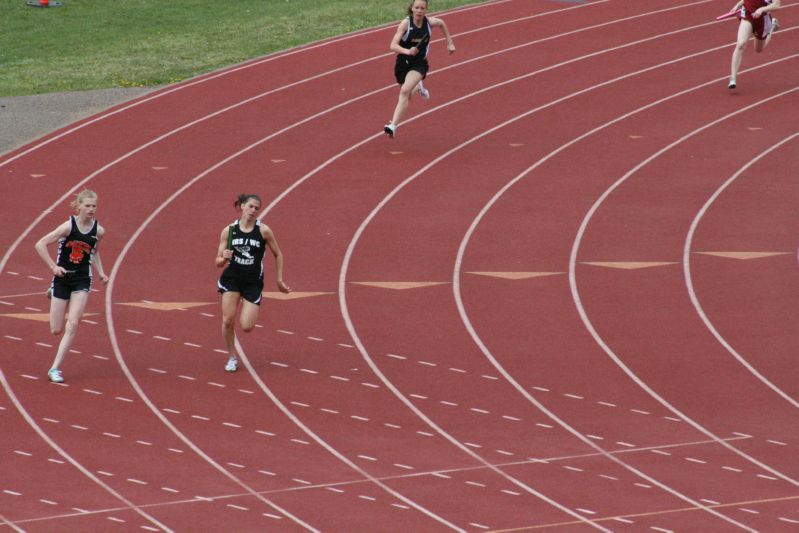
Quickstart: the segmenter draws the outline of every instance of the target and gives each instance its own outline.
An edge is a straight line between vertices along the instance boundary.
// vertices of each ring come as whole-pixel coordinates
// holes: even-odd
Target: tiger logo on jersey
[[[84,257],[92,252],[92,247],[91,245],[81,241],[70,241],[65,243],[65,247],[70,248],[69,261],[74,264],[80,264],[84,259]]]

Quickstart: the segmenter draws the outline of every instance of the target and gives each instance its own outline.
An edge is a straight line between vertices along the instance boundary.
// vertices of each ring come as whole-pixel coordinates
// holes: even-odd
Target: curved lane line
[[[537,168],[561,152],[594,134],[634,115],[677,97],[717,83],[726,78],[718,78],[703,84],[684,90],[641,107],[593,129],[579,136],[551,152],[511,180],[494,195],[478,214],[464,236],[458,251],[453,272],[453,289],[456,305],[466,328],[476,344],[499,373],[515,387],[517,391],[558,424],[582,441],[608,458],[663,489],[701,509],[717,514],[710,506],[706,506],[685,497],[623,462],[583,435],[544,406],[528,393],[523,386],[514,379],[496,359],[479,335],[470,320],[461,296],[461,267],[466,249],[477,227],[488,212],[510,188]],[[758,67],[747,69],[751,71],[785,60],[781,59]],[[687,57],[691,57],[719,50],[715,48]],[[650,68],[656,68],[682,59],[680,59]],[[622,77],[628,77],[638,73],[632,73]],[[614,82],[621,78],[602,84]]]
[[[46,209],[42,211],[26,229],[22,231],[15,241],[7,248],[0,262],[0,274],[4,271],[5,267],[11,256],[22,241],[27,237],[34,227],[59,205],[65,201],[78,189],[106,170],[151,146],[184,130],[229,111],[271,94],[338,72],[346,70],[377,59],[384,58],[392,54],[382,54],[317,74],[264,92],[231,105],[189,122],[157,137],[145,143],[96,170],[76,183]],[[548,15],[558,14],[564,11],[595,5],[586,4],[522,18],[507,22],[508,24]],[[327,111],[338,108],[355,101],[395,87],[394,84],[385,86],[379,89],[339,104]],[[439,70],[454,68],[478,60],[477,57]],[[479,59],[513,50],[519,47],[511,48],[482,56]],[[249,149],[272,137],[268,137],[246,148]],[[550,38],[530,42],[526,45],[536,44]],[[299,125],[311,119],[308,118],[295,124]],[[577,32],[569,32],[552,38],[555,38]],[[287,127],[279,132],[285,132],[292,127]],[[324,112],[314,115],[314,117],[322,116]],[[606,2],[611,0],[600,0],[596,3]],[[488,27],[483,27],[475,31],[484,30]],[[712,0],[703,0],[697,3],[707,2]],[[599,26],[593,26],[585,29],[593,29]],[[123,108],[112,113],[121,112]],[[607,24],[620,22],[614,21]],[[52,139],[45,142],[49,142],[56,139]],[[381,136],[377,134],[374,138]]]
[[[135,392],[156,417],[178,438],[200,458],[231,481],[246,491],[247,493],[307,530],[318,533],[316,529],[265,497],[260,493],[245,483],[207,454],[169,420],[150,399],[139,384],[128,367],[121,352],[115,333],[111,298],[116,271],[134,240],[129,240],[112,270],[106,291],[105,305],[106,309],[106,318],[108,325],[109,337],[116,360]]]
[[[334,110],[366,96],[354,98],[311,116],[277,131],[242,149],[217,163],[191,179],[173,193],[140,224],[128,240],[117,258],[110,275],[111,279],[106,290],[106,314],[111,340],[117,360],[136,391],[159,418],[163,421],[169,422],[151,403],[126,366],[117,342],[113,322],[113,311],[111,299],[113,291],[113,281],[117,278],[117,273],[125,257],[132,246],[153,220],[169,205],[195,183],[214,171],[263,143],[285,132],[315,119]],[[278,197],[266,208],[261,212],[260,219],[284,197],[302,183],[334,161],[370,140],[380,137],[384,134],[380,133],[368,138],[336,156],[298,180]],[[198,448],[184,440],[195,451],[199,450],[204,459],[214,461]],[[173,432],[178,431],[176,427],[168,425]],[[409,504],[421,510],[418,505],[408,501]],[[386,487],[394,495],[399,494]],[[444,104],[438,108],[448,105]]]
[[[112,338],[112,342],[114,346],[115,355],[123,370],[126,374],[129,380],[133,380],[133,377],[129,370],[125,365],[120,352],[116,339],[113,328],[110,297],[111,293],[111,288],[110,286],[106,293],[106,303],[109,331]],[[86,182],[94,177],[104,170],[128,157],[163,138],[164,138],[174,132],[170,132],[170,134],[163,135],[158,139],[151,141],[128,154],[105,166],[91,175],[81,182],[81,184]],[[197,176],[178,191],[178,193],[182,192],[199,179],[214,169],[240,155],[263,141],[260,141],[238,152],[223,162],[213,167],[202,174]],[[342,153],[330,160],[310,174],[305,176],[293,186],[290,190],[297,187],[301,181],[304,181],[339,157],[340,157],[359,146],[368,141],[381,136],[381,134],[377,134],[368,138],[361,143]],[[177,194],[173,194],[161,207],[148,218],[147,222],[138,229],[135,236],[130,240],[126,246],[126,251],[132,243],[138,236],[150,220],[163,208],[177,197]],[[170,426],[168,421],[152,404],[147,397],[142,396],[142,398],[159,418],[166,423],[174,432],[177,428]],[[555,67],[552,67],[527,75],[481,90],[473,94],[478,94],[487,90],[522,79],[543,71],[549,70]],[[415,117],[412,119],[414,120],[422,116],[457,102],[468,97],[463,97],[443,105],[437,107]],[[10,256],[13,250],[9,250],[3,260],[0,264],[0,272]],[[597,27],[617,23],[628,19],[623,19],[610,22],[606,24],[596,25],[589,28],[594,29]],[[176,131],[184,129],[202,120],[196,120],[175,130]],[[131,383],[140,394],[144,393],[135,381],[131,381]],[[113,277],[120,264],[121,257],[119,257],[112,273]],[[610,49],[605,51],[587,55],[579,59],[581,59],[609,51],[614,49]],[[230,108],[224,110],[218,111],[205,118],[208,118],[217,115]],[[649,15],[650,13],[633,16],[629,18],[636,18]],[[27,231],[29,232],[32,227],[39,221],[37,219]],[[74,191],[80,184],[78,184],[71,190]],[[280,89],[274,89],[268,93],[274,92]],[[696,3],[703,3],[710,0],[706,0]],[[194,445],[190,443],[186,443],[191,447]],[[280,131],[284,131],[291,128],[289,127]],[[14,247],[19,243],[17,242],[11,247]],[[562,64],[567,64],[573,61],[569,61]],[[306,119],[302,123],[306,122],[310,119]],[[296,82],[290,85],[295,85],[298,83]],[[277,202],[273,202],[271,207]],[[109,283],[113,286],[113,281]],[[569,32],[573,34],[578,32]],[[69,193],[63,197],[66,198]],[[663,9],[656,12],[664,11]],[[548,15],[555,12],[547,13]],[[677,8],[669,8],[673,10]],[[220,467],[224,472],[224,468]],[[233,475],[228,472],[231,477]],[[268,138],[274,137],[273,135]],[[199,450],[198,447],[195,451]],[[245,489],[249,489],[246,486]],[[231,106],[231,108],[236,106]],[[282,198],[285,194],[281,196]]]
[[[14,393],[9,384],[1,368],[0,371],[0,383],[8,396],[18,411],[25,419],[28,424],[39,436],[44,441],[57,453],[85,476],[125,505],[126,508],[133,510],[145,519],[160,528],[164,531],[171,532],[171,529],[144,511],[97,477],[69,454],[54,441],[37,423],[24,407]]]
[[[694,289],[691,272],[690,258],[693,236],[704,214],[729,185],[752,166],[775,150],[799,136],[799,133],[795,133],[775,144],[744,165],[723,184],[708,200],[695,217],[686,236],[683,254],[683,267],[688,293],[697,313],[707,328],[724,348],[743,366],[760,381],[794,407],[799,409],[799,402],[768,379],[763,375],[732,347],[730,343],[718,332],[704,311]]]
[[[579,228],[571,251],[569,263],[569,281],[573,299],[579,315],[587,330],[595,341],[619,368],[636,384],[660,404],[700,432],[739,456],[791,484],[799,487],[798,481],[738,449],[683,413],[655,391],[633,372],[608,345],[595,329],[582,303],[577,285],[576,272],[577,256],[583,236],[593,216],[607,197],[640,169],[663,154],[694,136],[730,118],[787,95],[799,91],[799,86],[765,98],[712,121],[671,143],[644,160],[622,176],[599,197],[587,213]],[[794,55],[782,60],[798,57]]]
[[[504,369],[496,360],[471,326],[465,313],[459,291],[459,281],[460,261],[456,260],[453,285],[457,304],[462,318],[474,341],[499,372],[527,399],[558,424],[607,458],[659,487],[663,490],[693,505],[743,529],[751,529],[673,489],[629,465],[592,442],[538,402],[517,382]],[[492,133],[532,114],[603,86],[612,84],[633,76],[728,47],[725,45],[686,56],[615,78],[560,98],[547,104],[540,106],[490,129],[450,150],[409,177],[388,194],[368,217],[354,238],[356,242],[365,227],[371,220],[400,190],[439,162],[465,147]],[[552,153],[519,176],[497,194],[502,194],[514,183],[555,154],[597,131],[655,104],[651,104],[644,108],[637,110],[581,136]],[[342,278],[340,278],[339,289],[343,312],[349,330],[351,324],[347,312]],[[349,332],[368,364],[373,364],[353,329]],[[354,245],[350,244],[343,268],[345,270]],[[460,260],[465,249],[465,240],[459,251]],[[483,215],[499,197],[495,196],[494,202],[484,209]],[[715,80],[699,86],[706,86],[719,80]],[[679,31],[691,31],[695,28],[687,28]],[[378,374],[381,379],[385,380],[382,374]],[[432,425],[435,430],[439,431],[437,426]],[[688,90],[677,94],[685,94]],[[473,225],[471,232],[477,226]]]
[[[706,23],[692,27],[674,31],[594,52],[539,69],[511,79],[491,85],[436,106],[408,118],[403,124],[410,123],[425,117],[430,114],[459,103],[489,91],[586,59],[652,40],[686,31],[704,27],[715,23]],[[259,217],[261,219],[289,194],[309,179],[336,161],[375,139],[382,138],[385,134],[381,132],[370,136],[331,157],[326,161],[303,176],[277,196],[264,208]],[[439,70],[446,70],[526,46],[540,43],[565,36],[614,24],[628,21],[638,18],[662,13],[707,2],[713,0],[700,0],[694,4],[684,5],[646,13],[591,26],[571,32],[567,32],[533,41],[526,44],[513,47],[474,58]],[[396,86],[392,85],[342,103],[335,107],[338,108],[365,97]],[[231,157],[228,161],[249,150],[271,137],[271,136],[248,147]],[[711,50],[723,49],[730,45],[725,45]],[[2,270],[2,263],[0,263],[0,273]],[[784,32],[791,30],[780,30]],[[325,113],[321,112],[317,116]]]
[[[412,412],[421,420],[437,433],[461,451],[488,469],[526,492],[584,524],[609,533],[610,531],[589,518],[585,517],[507,473],[503,470],[476,453],[441,427],[410,401],[383,373],[366,349],[361,340],[349,314],[346,298],[346,277],[350,261],[357,243],[370,221],[393,197],[399,189],[395,189],[380,202],[356,231],[347,249],[340,271],[338,287],[340,308],[345,324],[354,344],[360,353],[363,359],[373,372],[394,395]],[[411,179],[406,179],[398,188],[404,187]]]
[[[9,527],[15,531],[19,533],[25,533],[25,531],[24,530],[20,528],[4,516],[0,514],[0,525],[4,525]]]
[[[281,400],[271,391],[252,366],[238,338],[235,339],[236,348],[250,375],[264,394],[276,405],[281,412],[307,435],[332,455],[369,481],[403,502],[443,525],[459,532],[466,533],[464,530],[391,488],[386,483],[370,474],[349,459],[318,435],[289,410]]]

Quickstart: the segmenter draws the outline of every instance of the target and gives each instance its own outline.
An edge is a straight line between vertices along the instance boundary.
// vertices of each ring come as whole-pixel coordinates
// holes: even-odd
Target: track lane
[[[403,248],[403,253],[404,253],[411,250],[411,246],[405,246],[407,247]],[[386,263],[387,263],[391,262],[391,257],[389,253],[389,259],[386,259]],[[399,210],[404,212],[407,213],[407,211],[404,207],[399,209]],[[420,342],[420,344],[426,344],[426,342],[430,340],[428,339],[423,340],[425,341]],[[440,240],[433,239],[432,242],[434,242],[438,243]],[[418,218],[418,217],[412,215],[411,218],[413,219]],[[420,318],[420,322],[424,322],[424,320]],[[428,266],[426,262],[424,266]],[[441,328],[446,330],[449,328]],[[391,238],[392,242],[394,241],[393,237],[392,239]],[[396,261],[395,259],[395,263],[396,265]],[[414,328],[410,328],[408,329],[412,329]]]

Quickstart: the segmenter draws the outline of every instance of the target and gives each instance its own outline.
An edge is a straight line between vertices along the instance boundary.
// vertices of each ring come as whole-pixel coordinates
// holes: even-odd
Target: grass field
[[[117,87],[147,87],[167,84],[282,49],[359,29],[401,20],[410,0],[181,0],[62,0],[65,6],[57,8],[36,8],[27,6],[25,0],[0,0],[0,97]],[[434,12],[474,3],[480,0],[430,0],[430,11]]]

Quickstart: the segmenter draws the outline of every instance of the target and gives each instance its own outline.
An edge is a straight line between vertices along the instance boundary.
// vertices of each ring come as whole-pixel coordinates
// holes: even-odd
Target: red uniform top
[[[772,2],[769,0],[744,0],[743,6],[747,14],[750,14],[762,7],[769,5]]]
[[[767,14],[756,19],[752,15],[757,9],[771,4],[771,0],[744,0],[743,5],[738,13],[738,19],[748,21],[752,24],[754,37],[760,40],[766,39],[772,30],[771,15]]]

